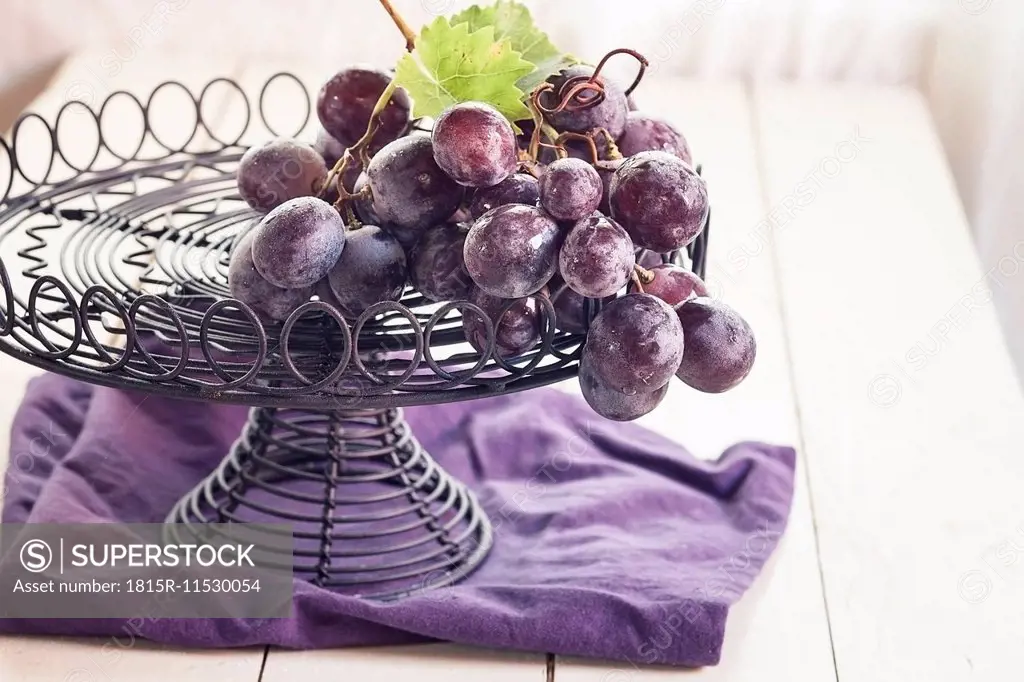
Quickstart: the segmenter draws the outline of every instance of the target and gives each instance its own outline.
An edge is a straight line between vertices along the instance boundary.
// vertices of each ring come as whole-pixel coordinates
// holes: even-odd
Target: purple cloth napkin
[[[127,629],[148,639],[178,646],[229,647],[269,644],[293,649],[393,644],[440,640],[491,647],[684,666],[712,665],[719,660],[728,609],[750,585],[777,544],[787,520],[792,498],[795,454],[791,448],[752,443],[735,444],[714,463],[698,461],[678,445],[637,426],[604,421],[579,400],[550,389],[471,402],[406,410],[415,434],[439,462],[477,491],[497,530],[494,550],[481,568],[457,586],[391,603],[367,602],[296,581],[293,618],[272,620],[0,620],[0,632],[78,635],[123,635]],[[15,420],[3,510],[3,522],[161,522],[175,501],[216,466],[240,431],[247,414],[245,408],[184,402],[90,386],[49,374],[33,380]]]

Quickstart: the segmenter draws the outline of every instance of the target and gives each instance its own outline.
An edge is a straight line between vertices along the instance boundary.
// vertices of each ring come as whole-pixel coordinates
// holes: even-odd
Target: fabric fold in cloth
[[[495,527],[495,546],[481,568],[458,585],[391,603],[377,603],[343,595],[300,581],[295,582],[293,618],[272,620],[0,620],[0,632],[122,636],[126,632],[180,647],[231,647],[269,644],[293,649],[438,641],[653,664],[704,666],[719,662],[728,609],[752,583],[781,538],[792,502],[795,461],[793,448],[755,443],[737,443],[712,463],[694,458],[679,445],[638,426],[605,421],[580,400],[551,389],[468,402],[407,409],[405,414],[417,437],[438,462],[477,492]],[[14,422],[3,509],[4,523],[111,522],[162,522],[172,505],[217,465],[239,434],[248,414],[245,407],[185,402],[86,385],[49,374],[32,381]]]

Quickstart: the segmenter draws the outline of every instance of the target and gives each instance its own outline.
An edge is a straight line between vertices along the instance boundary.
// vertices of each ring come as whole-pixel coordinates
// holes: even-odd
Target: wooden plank
[[[773,257],[768,249],[738,269],[728,257],[765,218],[755,154],[750,102],[740,86],[651,78],[636,93],[640,108],[675,122],[691,143],[708,181],[713,209],[709,248],[708,281],[711,291],[741,312],[752,325],[758,339],[758,357],[751,375],[737,389],[721,395],[705,395],[676,384],[658,409],[641,419],[640,423],[684,444],[699,457],[712,458],[736,441],[751,439],[795,445],[798,449],[796,491],[789,526],[779,547],[762,574],[730,614],[720,665],[702,670],[696,678],[735,682],[763,680],[768,670],[772,679],[818,682],[835,678],[818,568],[811,507],[806,482],[806,463],[795,409]],[[677,678],[681,671],[558,659],[558,682],[641,682]],[[576,382],[568,382],[569,389],[577,391]]]
[[[187,651],[168,649],[123,637],[68,641],[40,638],[0,637],[0,682],[19,680],[66,680],[70,682],[156,680],[205,680],[257,682],[266,648],[253,648],[236,651]],[[88,54],[71,59],[62,67],[48,89],[27,108],[52,120],[68,97],[83,97],[97,105],[110,91],[123,90],[146,95],[163,80],[175,78],[197,93],[213,77],[234,75],[236,68],[233,60],[152,54],[125,64],[116,74],[102,81],[95,80],[97,56]],[[39,371],[0,354],[0,381],[6,390],[0,393],[0,468],[5,468],[9,449],[9,428],[26,382]],[[244,111],[225,89],[211,96],[203,115],[224,123],[244,119]],[[103,134],[138,134],[122,116],[130,117],[130,110],[110,110],[111,124]],[[168,140],[192,125],[192,120],[183,116],[162,121]],[[197,137],[196,144],[213,147],[209,138]],[[70,138],[68,144],[83,144]],[[91,91],[82,90],[89,84]]]
[[[911,91],[776,85],[757,88],[755,106],[769,204],[778,208],[778,223],[770,233],[778,258],[795,379],[820,538],[820,552],[840,680],[919,679],[932,681],[1017,679],[1024,664],[1024,576],[1017,558],[1022,542],[1021,486],[1024,481],[1024,402],[991,302],[991,293],[1019,274],[1024,249],[1007,253],[989,273],[979,267],[963,212],[930,117],[919,95]]]
[[[545,668],[537,664],[536,656],[506,652],[447,645],[423,645],[379,648],[311,651],[296,652],[271,649],[260,682],[290,682],[301,679],[322,679],[339,678],[371,682],[393,682],[411,680],[418,682],[480,682],[542,682],[545,678]]]
[[[261,649],[231,652],[189,650],[162,648],[122,633],[120,637],[97,640],[56,640],[32,637],[0,637],[0,682],[112,682],[145,680],[155,682],[205,682],[257,682],[263,654]]]

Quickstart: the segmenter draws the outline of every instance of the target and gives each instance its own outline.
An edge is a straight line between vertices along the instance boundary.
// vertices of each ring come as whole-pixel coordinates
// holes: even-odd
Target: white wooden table
[[[722,662],[718,667],[689,672],[445,646],[299,652],[257,649],[221,652],[171,651],[138,642],[123,649],[105,641],[0,638],[0,681],[124,682],[138,680],[281,682],[297,679],[493,681],[634,682],[675,679],[825,682],[1019,680],[1024,668],[1024,571],[1016,548],[1024,548],[1024,402],[987,292],[1018,273],[1020,257],[1010,252],[999,271],[981,272],[953,184],[923,100],[910,90],[696,82],[650,79],[637,95],[642,107],[677,121],[703,162],[715,209],[708,273],[713,290],[745,314],[759,335],[759,358],[746,384],[724,396],[704,396],[680,387],[643,423],[710,459],[730,442],[750,438],[794,444],[800,453],[796,497],[788,532],[763,573],[730,615]],[[103,75],[96,54],[70,58],[30,108],[52,116],[68,96],[101,98],[117,88],[145,92],[171,75],[194,88],[216,75],[233,76],[249,87],[284,67],[317,85],[329,69],[288,63],[236,64],[220,59],[145,54],[124,66],[116,76]],[[23,383],[35,372],[0,357],[0,454]],[[229,118],[240,113],[225,103],[218,115]]]

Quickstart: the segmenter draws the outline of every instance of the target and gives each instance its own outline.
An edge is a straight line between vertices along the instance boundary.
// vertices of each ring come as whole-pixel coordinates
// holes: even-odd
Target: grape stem
[[[346,223],[349,229],[352,230],[360,229],[363,225],[361,221],[356,216],[350,201],[345,201],[343,208],[345,215]]]
[[[355,230],[363,227],[363,223],[359,219],[353,209],[352,202],[356,200],[365,199],[372,199],[372,194],[369,185],[365,185],[358,192],[350,193],[339,183],[339,199],[335,205],[338,210],[343,213],[349,230]]]
[[[634,270],[631,274],[631,279],[635,287],[637,292],[641,293],[645,293],[642,282],[639,277],[637,272]]]
[[[365,166],[369,159],[366,153],[366,149],[380,125],[380,116],[389,103],[397,87],[396,81],[392,79],[381,94],[376,103],[370,117],[367,128],[362,137],[353,145],[353,149],[357,150],[360,155],[360,159]]]
[[[342,181],[345,172],[356,157],[364,169],[369,165],[368,147],[380,125],[380,115],[389,103],[397,87],[396,81],[392,78],[376,102],[367,125],[367,129],[359,140],[344,152],[342,156],[332,168],[318,194],[322,198],[334,182],[340,197],[334,206],[346,215],[354,226],[360,225],[348,203],[359,196],[369,195],[369,190],[355,195],[348,192]],[[406,22],[388,0],[379,1],[405,39],[407,52],[412,52],[415,47],[415,34]]]
[[[605,142],[605,149],[608,160],[618,160],[624,158],[614,139],[606,128],[597,128],[591,131],[590,136],[595,137],[598,135],[602,135]]]
[[[635,263],[632,276],[637,283],[638,289],[643,293],[642,284],[649,284],[655,279],[655,274],[650,270],[643,267],[638,263]]]
[[[592,136],[574,132],[562,132],[556,139],[555,144],[565,153],[564,143],[571,139],[583,141],[588,144],[591,155],[593,165],[597,165],[600,160],[600,157],[595,142]]]
[[[519,150],[519,159],[520,169],[538,179],[542,172],[539,164],[536,159],[531,157],[528,151]]]
[[[564,145],[557,143],[552,143],[540,142],[538,146],[554,150],[557,159],[562,159],[568,157],[568,153]]]
[[[565,111],[577,111],[595,106],[605,99],[605,86],[598,76],[604,65],[610,57],[623,52],[633,55],[641,64],[640,72],[630,90],[634,89],[644,72],[648,61],[640,54],[625,48],[620,48],[605,55],[591,76],[575,76],[567,79],[558,90],[551,82],[542,82],[529,94],[528,105],[534,125],[528,150],[531,158],[537,160],[541,146],[554,147],[562,158],[562,147],[566,138],[585,140],[591,147],[592,163],[596,164],[600,158],[595,145],[596,135],[603,134],[608,158],[612,160],[623,158],[609,131],[599,128],[590,132],[589,136],[577,133],[560,133],[545,120],[548,116]],[[554,96],[555,102],[551,107],[544,100],[548,92]],[[554,145],[545,145],[542,141],[542,135],[546,135]]]
[[[528,151],[529,155],[532,160],[536,161],[538,157],[542,133],[546,133],[544,126],[546,125],[540,101],[540,97],[543,92],[553,89],[553,85],[545,82],[536,87],[531,94],[528,107],[534,124],[534,128],[531,138]]]
[[[535,167],[542,146],[555,149],[560,159],[568,155],[559,142],[560,133],[544,119],[544,110],[541,100],[543,93],[554,90],[554,85],[544,82],[533,90],[528,100],[528,107],[530,111],[534,126],[527,152],[527,159],[534,163],[532,168],[528,166],[528,172],[536,176]],[[545,137],[550,140],[551,144],[541,141]]]
[[[538,157],[542,133],[548,135],[557,147],[561,139],[558,132],[545,123],[547,117],[565,111],[577,111],[596,106],[604,101],[606,94],[605,87],[600,75],[609,58],[619,54],[627,54],[636,59],[639,65],[638,73],[629,87],[625,92],[627,96],[634,91],[644,76],[649,63],[647,59],[637,51],[627,48],[617,48],[604,55],[590,75],[579,75],[566,78],[560,88],[556,89],[554,84],[546,81],[540,84],[529,94],[528,103],[534,123],[534,130],[530,140],[529,151],[530,157],[536,161]],[[591,130],[591,136],[602,133],[606,141],[607,156],[611,160],[621,159],[622,155],[611,135],[604,129]],[[553,94],[554,102],[551,106],[545,103],[545,96],[549,93]],[[598,159],[593,140],[590,140],[595,166]]]
[[[626,96],[631,94],[641,82],[650,63],[643,55],[636,51],[628,48],[618,48],[607,53],[600,61],[587,82],[598,84],[597,78],[608,60],[612,57],[618,54],[627,54],[636,59],[639,65],[638,72],[633,82],[625,91]]]
[[[568,78],[556,92],[553,84],[546,82],[539,85],[531,95],[531,101],[542,115],[550,115],[565,111],[577,111],[590,107],[595,106],[604,100],[605,92],[603,83],[585,75]],[[549,92],[554,93],[557,99],[555,106],[547,106],[543,101],[542,96]],[[581,97],[586,92],[592,93],[588,98]]]
[[[406,43],[406,50],[411,53],[415,47],[415,40],[416,36],[409,26],[397,11],[392,5],[390,0],[379,0],[381,4],[405,39]]]
[[[330,171],[319,194],[322,197],[333,182],[336,186],[339,194],[339,199],[336,205],[340,206],[356,197],[347,191],[342,182],[345,172],[354,160],[354,155],[358,155],[359,161],[364,169],[368,166],[369,160],[367,149],[380,124],[380,115],[389,103],[397,87],[396,81],[392,79],[381,94],[372,111],[366,130],[361,138],[351,147],[345,150],[342,156]]]

